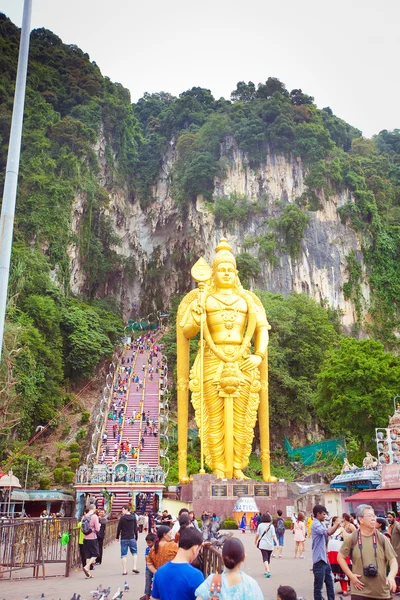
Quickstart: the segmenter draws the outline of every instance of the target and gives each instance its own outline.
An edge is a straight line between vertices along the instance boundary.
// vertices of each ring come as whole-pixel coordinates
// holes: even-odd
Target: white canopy
[[[4,477],[0,477],[0,487],[11,488],[19,488],[23,487],[20,484],[19,480],[15,475],[14,477],[13,473],[11,469],[8,474],[3,476]]]

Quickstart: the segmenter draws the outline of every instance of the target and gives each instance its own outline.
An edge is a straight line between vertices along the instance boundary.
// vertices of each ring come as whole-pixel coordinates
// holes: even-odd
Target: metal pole
[[[32,0],[25,0],[24,5],[16,83],[7,162],[2,208],[0,222],[0,353],[0,362],[1,357],[4,333],[4,328],[11,254],[15,208],[19,167],[23,118],[28,61],[32,4]]]
[[[29,465],[30,461],[28,458],[27,463],[27,465],[25,479],[24,492],[26,492],[27,487],[27,483],[29,471]],[[22,508],[22,515],[20,516],[24,516],[25,510],[25,494],[24,496]]]

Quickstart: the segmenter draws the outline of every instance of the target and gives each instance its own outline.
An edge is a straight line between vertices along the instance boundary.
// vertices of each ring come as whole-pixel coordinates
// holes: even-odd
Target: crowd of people
[[[141,600],[203,600],[215,598],[238,600],[262,600],[264,596],[258,583],[244,571],[245,551],[243,544],[237,537],[229,537],[223,542],[222,551],[223,573],[211,573],[205,580],[203,573],[203,564],[199,554],[201,547],[206,543],[200,526],[210,522],[219,524],[219,517],[214,513],[203,512],[198,523],[193,512],[182,507],[176,520],[166,510],[150,515],[133,512],[128,504],[123,509],[118,524],[116,536],[120,543],[120,552],[123,577],[128,575],[128,553],[132,556],[132,573],[140,575],[137,567],[138,553],[138,538],[140,533],[144,534],[145,551],[144,595]],[[107,517],[103,510],[97,510],[95,505],[91,505],[79,524],[82,538],[81,546],[82,569],[87,578],[93,577],[92,570],[102,563],[102,543],[107,522]],[[275,542],[279,541],[269,515],[263,515],[257,530],[257,536],[264,538],[263,533],[268,526],[272,529]],[[289,586],[279,586],[276,600],[297,600],[295,590]]]
[[[326,586],[328,600],[335,600],[334,581],[340,582],[342,595],[346,596],[350,592],[352,597],[362,600],[366,598],[380,600],[391,598],[393,593],[400,593],[400,523],[393,511],[388,511],[385,517],[377,517],[372,507],[366,504],[360,504],[352,515],[345,513],[340,517],[333,517],[328,527],[326,525],[328,511],[322,504],[313,507],[313,521],[311,526],[313,571],[314,575],[314,600],[322,600],[323,585]]]

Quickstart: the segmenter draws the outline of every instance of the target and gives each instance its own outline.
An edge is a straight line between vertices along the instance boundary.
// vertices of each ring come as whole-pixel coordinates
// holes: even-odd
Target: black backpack
[[[85,535],[92,533],[92,529],[90,525],[91,515],[87,516],[84,516],[82,520],[81,527],[82,533]]]
[[[285,528],[284,521],[282,517],[279,517],[277,520],[276,527],[276,531],[277,535],[283,535],[285,532]]]

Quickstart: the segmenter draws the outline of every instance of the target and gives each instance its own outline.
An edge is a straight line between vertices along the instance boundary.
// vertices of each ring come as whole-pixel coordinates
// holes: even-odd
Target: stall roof
[[[391,502],[400,501],[400,488],[396,489],[387,489],[365,490],[357,493],[345,499],[346,502],[367,502],[365,503],[374,502],[384,501]]]
[[[11,494],[11,500],[16,500],[37,501],[65,501],[74,502],[74,497],[67,493],[57,490],[29,490],[19,491],[13,490]]]

